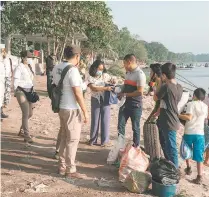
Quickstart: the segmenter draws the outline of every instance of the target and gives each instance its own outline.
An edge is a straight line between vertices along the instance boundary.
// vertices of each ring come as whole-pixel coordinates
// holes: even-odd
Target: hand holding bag
[[[118,103],[118,99],[117,94],[113,91],[105,91],[104,94],[104,104],[107,105],[117,104]],[[114,85],[110,85],[108,84],[105,86],[112,86]]]

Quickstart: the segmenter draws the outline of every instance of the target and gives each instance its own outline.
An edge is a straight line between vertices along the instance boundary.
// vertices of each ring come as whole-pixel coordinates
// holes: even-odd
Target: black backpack
[[[60,109],[60,107],[59,109],[62,93],[63,85],[63,81],[65,76],[69,70],[72,66],[73,65],[70,65],[66,66],[63,70],[61,74],[61,78],[57,86],[56,85],[52,85],[51,100],[52,109],[54,113],[58,113]]]

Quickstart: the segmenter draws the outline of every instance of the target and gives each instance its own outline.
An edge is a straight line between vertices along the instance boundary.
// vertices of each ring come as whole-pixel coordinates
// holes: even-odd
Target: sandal
[[[19,137],[24,137],[24,132],[21,128],[18,134]]]
[[[60,167],[58,173],[59,174],[63,176],[66,174],[66,168],[62,167]]]
[[[105,148],[106,147],[112,147],[113,146],[110,142],[108,143],[101,144],[101,147]]]
[[[34,142],[32,138],[32,136],[28,135],[24,135],[24,142],[29,143],[33,143]]]
[[[185,170],[185,172],[187,175],[191,175],[192,174],[192,170],[191,167],[187,167]]]
[[[56,151],[54,157],[54,159],[59,160],[59,153],[60,152]]]
[[[74,173],[66,173],[66,178],[70,178],[83,179],[87,179],[87,176],[85,174],[81,174],[76,172]]]
[[[198,184],[198,185],[202,184],[202,176],[201,175],[197,175],[197,178],[192,180],[192,181],[194,184]]]

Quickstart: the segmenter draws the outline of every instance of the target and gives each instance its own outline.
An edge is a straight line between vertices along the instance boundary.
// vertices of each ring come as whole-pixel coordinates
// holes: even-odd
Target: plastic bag
[[[206,123],[204,128],[205,140],[205,151],[208,147],[209,149],[209,127]]]
[[[180,100],[177,107],[178,107],[178,110],[179,114],[182,113],[189,99],[189,93],[190,92],[184,91]]]
[[[131,192],[135,193],[139,193],[140,194],[146,192],[148,188],[151,183],[151,175],[146,172],[144,172],[132,171],[127,177],[123,185],[125,187]]]
[[[114,164],[116,161],[118,157],[120,149],[124,149],[125,147],[125,137],[123,135],[119,134],[119,136],[117,140],[116,140],[114,145],[110,152],[109,153],[107,160],[107,164]]]
[[[172,183],[173,184],[177,184],[179,182],[180,178],[179,173],[177,169],[173,163],[163,158],[157,159],[158,158],[154,159],[150,166],[150,171],[152,175],[152,178],[155,182],[160,183],[166,185],[170,185],[171,181]]]
[[[185,160],[189,159],[193,157],[193,152],[186,142],[185,142],[183,138],[181,143],[180,150],[180,154],[181,158]]]
[[[118,104],[118,108],[121,108],[123,105],[124,107],[124,105],[126,101],[126,97],[125,96],[120,99],[122,100],[119,100]]]
[[[121,159],[119,171],[119,181],[124,182],[127,177],[131,172],[135,170],[138,171],[145,172],[149,165],[149,161],[148,157],[150,157],[144,153],[140,148],[136,148],[129,144],[128,144]]]

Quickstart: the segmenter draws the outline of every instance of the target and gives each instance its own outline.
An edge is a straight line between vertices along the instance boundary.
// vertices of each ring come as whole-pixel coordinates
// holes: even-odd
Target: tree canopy
[[[24,34],[22,35],[40,33],[53,39],[53,44],[51,47],[54,51],[62,56],[64,46],[66,45],[68,38],[74,39],[73,38],[74,33],[84,32],[88,38],[88,40],[82,43],[82,47],[87,48],[91,51],[107,53],[107,56],[111,54],[106,52],[111,51],[116,53],[118,57],[123,57],[129,53],[134,53],[139,61],[152,62],[156,61],[159,62],[171,61],[175,63],[192,62],[194,61],[203,62],[209,61],[209,54],[203,54],[195,55],[191,53],[175,53],[168,50],[162,43],[154,42],[149,43],[140,39],[140,35],[132,35],[126,27],[119,29],[116,24],[114,24],[111,14],[111,10],[107,6],[105,2],[93,1],[29,1],[8,1],[0,3],[5,6],[4,7],[1,13],[1,34],[4,40],[8,35],[15,34]],[[24,46],[24,41],[17,40],[13,40],[12,50],[16,55],[21,50],[20,46]],[[47,46],[43,45],[43,49],[47,50]],[[35,43],[35,49],[39,46]]]

